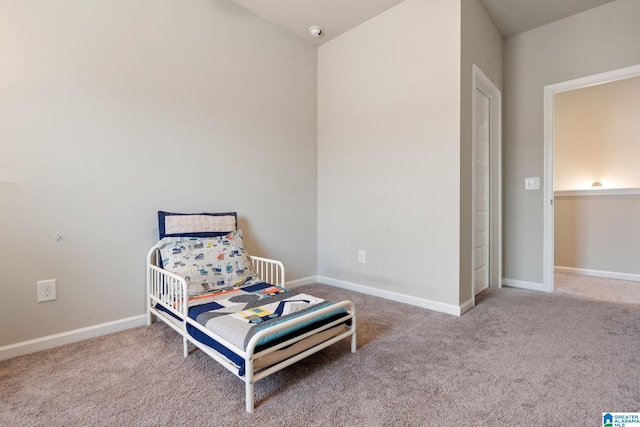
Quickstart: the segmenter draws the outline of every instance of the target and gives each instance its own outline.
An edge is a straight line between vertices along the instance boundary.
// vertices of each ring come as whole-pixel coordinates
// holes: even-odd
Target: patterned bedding
[[[334,303],[310,295],[272,285],[264,282],[257,283],[205,295],[189,298],[189,317],[239,348],[245,349],[252,337],[259,331],[279,323],[321,309]],[[346,311],[340,308],[306,322],[282,330],[260,340],[256,347],[256,352],[289,338],[338,319],[345,315]],[[244,375],[244,358],[192,325],[187,324],[187,331],[194,338],[219,352],[236,365],[240,376]],[[177,318],[159,305],[155,307]]]
[[[264,329],[287,320],[322,308],[332,304],[320,298],[261,282],[259,283],[190,299],[189,317],[238,347],[244,349],[255,334]],[[260,345],[291,332],[289,329],[285,329],[258,342]],[[295,328],[305,327],[304,323]],[[313,321],[323,320],[317,318]]]

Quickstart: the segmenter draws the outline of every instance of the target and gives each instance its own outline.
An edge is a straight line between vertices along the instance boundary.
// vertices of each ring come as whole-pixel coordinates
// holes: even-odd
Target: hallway
[[[629,304],[640,306],[640,283],[638,282],[587,276],[563,273],[554,273],[554,292],[560,292],[597,300]]]

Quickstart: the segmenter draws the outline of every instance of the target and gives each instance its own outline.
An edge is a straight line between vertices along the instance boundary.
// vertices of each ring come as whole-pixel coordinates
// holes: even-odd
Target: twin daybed
[[[245,382],[247,412],[254,412],[254,382],[282,369],[343,339],[351,338],[351,351],[356,352],[356,332],[355,307],[351,301],[332,303],[310,295],[286,289],[283,263],[277,261],[247,255],[240,232],[237,228],[237,213],[176,214],[160,211],[158,215],[160,240],[147,254],[147,323],[151,324],[154,316],[168,325],[183,336],[184,358],[189,354],[189,343],[193,344]]]

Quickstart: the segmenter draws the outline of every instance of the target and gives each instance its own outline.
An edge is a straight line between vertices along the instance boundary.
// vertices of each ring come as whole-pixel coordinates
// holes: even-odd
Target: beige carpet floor
[[[640,282],[611,279],[571,274],[563,273],[554,273],[554,287],[556,291],[596,300],[635,305],[640,306]]]
[[[256,383],[257,409],[252,415],[244,411],[244,383],[199,351],[183,359],[180,336],[161,323],[145,326],[0,362],[0,426],[368,426],[599,426],[603,411],[640,412],[640,307],[590,300],[563,293],[547,293],[508,288],[486,290],[477,297],[477,306],[463,316],[458,317],[319,284],[301,287],[304,291],[334,300],[352,299],[358,308],[358,352],[352,355],[346,340]]]

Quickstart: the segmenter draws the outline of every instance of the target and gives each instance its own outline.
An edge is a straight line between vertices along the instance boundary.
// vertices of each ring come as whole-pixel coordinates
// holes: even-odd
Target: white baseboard
[[[0,360],[4,360],[19,356],[53,348],[58,346],[72,343],[128,329],[146,324],[146,314],[136,316],[52,335],[21,342],[0,347]],[[399,293],[320,276],[312,276],[287,282],[286,286],[290,288],[320,282],[333,286],[408,304],[440,312],[459,316],[473,307],[473,300],[469,300],[460,306],[452,305]]]
[[[315,283],[319,282],[318,281],[318,277],[316,276],[312,276],[304,278],[286,282],[285,285],[286,288],[294,288],[300,286]]]
[[[439,302],[390,291],[380,289],[345,281],[333,279],[321,276],[318,276],[317,281],[323,283],[333,286],[387,299],[412,305],[448,314],[459,316],[471,307],[466,308],[463,312],[463,306],[459,306]],[[464,307],[466,307],[468,303],[465,303]]]
[[[554,272],[596,277],[614,279],[638,282],[640,282],[640,275],[636,274],[622,273],[606,271],[583,269],[567,267],[555,266],[554,268]]]
[[[511,279],[504,279],[503,284],[510,287],[530,290],[541,291],[545,292],[545,288],[543,284],[539,283],[523,281]]]
[[[467,301],[460,306],[460,315],[464,314],[472,308],[474,307],[474,299],[471,299]]]
[[[58,346],[72,343],[128,329],[146,324],[146,314],[141,315],[87,327],[47,336],[17,343],[0,347],[0,360],[4,360],[23,355],[53,348]]]

